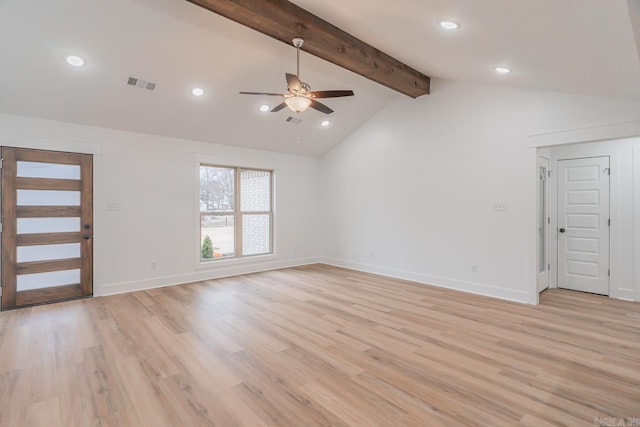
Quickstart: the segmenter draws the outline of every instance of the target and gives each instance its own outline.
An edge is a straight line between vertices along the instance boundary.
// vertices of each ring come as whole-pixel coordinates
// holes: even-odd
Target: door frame
[[[551,176],[549,182],[549,189],[551,221],[549,229],[554,230],[558,229],[557,206],[558,196],[557,192],[558,186],[557,179],[558,161],[576,159],[608,156],[610,160],[610,214],[611,224],[609,228],[610,250],[609,254],[610,282],[610,290],[609,297],[614,298],[632,299],[620,289],[620,277],[618,273],[623,268],[622,255],[624,249],[621,244],[622,223],[623,219],[622,211],[620,206],[622,171],[621,163],[624,156],[619,148],[607,146],[599,142],[588,142],[547,147],[550,153],[550,164]],[[558,237],[557,232],[551,232],[550,241],[550,281],[549,288],[558,288]]]
[[[26,125],[32,122],[25,122],[25,126],[22,126],[20,130],[16,130],[12,133],[0,130],[0,146],[67,152],[72,152],[82,154],[93,154],[94,190],[94,229],[99,216],[96,215],[96,206],[101,203],[97,201],[100,196],[99,187],[95,184],[100,182],[99,178],[102,173],[102,143],[98,142],[93,142],[85,136],[78,134],[75,140],[69,139],[63,139],[59,136],[40,136],[33,133],[33,129]],[[96,282],[95,277],[97,253],[101,250],[99,240],[94,240],[94,255],[93,259],[94,281],[94,296],[100,295],[100,288],[96,286]],[[95,238],[100,234],[100,228],[94,234]],[[0,286],[0,297],[2,294],[2,289]]]
[[[542,155],[538,155],[537,162],[537,174],[539,175],[541,166],[546,168],[545,185],[545,210],[543,219],[545,227],[544,237],[545,251],[545,261],[544,259],[545,270],[544,274],[540,274],[539,267],[540,261],[539,257],[540,251],[540,243],[539,234],[537,235],[536,244],[537,251],[536,260],[536,288],[538,293],[549,288],[551,283],[550,264],[550,239],[551,233],[550,220],[551,216],[550,205],[550,160],[547,156]],[[537,194],[536,214],[537,224],[540,225],[540,214],[541,210],[540,203],[541,198],[540,191],[541,191],[540,180],[537,180]],[[541,282],[546,282],[543,287],[541,287]]]
[[[2,199],[3,232],[0,244],[1,260],[10,267],[0,264],[0,272],[3,283],[13,283],[8,289],[0,288],[0,297],[2,301],[0,308],[11,309],[92,296],[94,291],[94,266],[95,262],[93,252],[94,204],[93,194],[95,157],[92,153],[74,152],[38,147],[11,146],[7,144],[1,146],[3,160],[6,155],[8,160],[2,166]],[[78,164],[81,168],[82,173],[77,190],[81,191],[81,203],[79,209],[81,227],[76,236],[65,235],[53,243],[75,243],[77,238],[81,248],[80,267],[80,282],[76,285],[65,285],[42,289],[43,295],[36,296],[34,291],[25,291],[29,295],[21,294],[22,302],[18,302],[17,290],[15,289],[16,267],[27,267],[27,263],[16,263],[16,250],[18,246],[28,246],[40,244],[25,241],[21,244],[16,233],[16,217],[20,207],[16,207],[16,196],[14,192],[16,188],[76,190],[76,184],[69,188],[70,184],[61,179],[57,182],[36,182],[38,178],[15,178],[16,165],[19,160],[63,164]],[[63,259],[54,261],[46,261],[49,265],[34,265],[43,262],[37,261],[28,266],[30,270],[58,271],[52,263],[62,263],[59,267],[70,267],[68,262],[76,259]],[[6,242],[4,232],[9,233],[8,241],[13,242],[11,246],[13,252],[5,253],[3,246]],[[28,207],[31,211],[23,213],[30,218],[41,217],[43,212],[36,212],[34,208]],[[7,198],[9,205],[5,205],[5,192],[10,190],[13,194]],[[69,209],[63,209],[62,216],[70,215]],[[8,218],[5,218],[5,206],[8,210]],[[38,206],[37,208],[46,210],[47,206]],[[5,302],[5,297],[9,297],[11,302]],[[21,179],[31,181],[19,183]],[[4,181],[9,178],[13,184]],[[7,295],[3,295],[3,289]]]

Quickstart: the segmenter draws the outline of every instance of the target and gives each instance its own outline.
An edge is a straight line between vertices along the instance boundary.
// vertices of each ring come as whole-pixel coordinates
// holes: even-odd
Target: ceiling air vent
[[[300,124],[302,121],[302,119],[293,117],[294,116],[290,116],[286,118],[285,121],[290,123],[293,124]]]
[[[156,83],[151,82],[137,78],[133,77],[129,77],[127,83],[128,85],[148,90],[152,91],[156,88]]]

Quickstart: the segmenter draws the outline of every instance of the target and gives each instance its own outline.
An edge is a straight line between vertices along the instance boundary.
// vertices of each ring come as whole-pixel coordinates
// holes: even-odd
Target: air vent
[[[133,77],[129,77],[127,83],[128,85],[148,90],[153,91],[156,87],[156,83],[151,82],[137,78]]]
[[[292,116],[290,116],[286,118],[285,121],[290,123],[293,124],[300,124],[302,121],[303,120]]]

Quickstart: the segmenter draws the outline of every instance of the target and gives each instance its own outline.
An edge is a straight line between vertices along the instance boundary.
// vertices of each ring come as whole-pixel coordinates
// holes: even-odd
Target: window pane
[[[71,258],[79,258],[81,255],[81,250],[80,243],[70,243],[68,244],[56,244],[46,245],[24,246],[17,247],[17,262],[25,262],[62,259]]]
[[[246,214],[242,216],[242,255],[252,255],[270,253],[270,215],[267,214],[253,215]]]
[[[222,258],[234,256],[235,245],[234,230],[234,215],[201,215],[201,240],[200,244],[201,252],[201,259],[205,260]]]
[[[19,189],[17,192],[17,206],[80,206],[81,195],[81,191],[66,191],[44,190],[27,190]]]
[[[240,173],[241,199],[241,211],[245,212],[258,211],[264,212],[271,211],[271,172],[267,171],[247,170],[242,170]]]
[[[17,161],[17,177],[43,178],[66,179],[71,179],[80,180],[80,165],[51,164],[53,163]]]
[[[207,166],[200,166],[200,212],[215,211],[235,211],[235,170],[230,168]]]
[[[16,291],[22,291],[40,289],[56,286],[60,286],[80,283],[80,272],[79,268],[74,270],[68,270],[20,275],[17,276]]]
[[[20,234],[46,233],[67,232],[73,232],[80,231],[80,218],[78,217],[63,218],[57,217],[51,218],[17,218],[17,233]]]

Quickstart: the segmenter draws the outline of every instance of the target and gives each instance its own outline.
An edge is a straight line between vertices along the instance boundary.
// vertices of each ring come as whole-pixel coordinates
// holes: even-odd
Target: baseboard
[[[530,303],[528,292],[511,290],[474,282],[463,281],[435,276],[414,272],[377,266],[375,265],[324,257],[320,257],[319,262],[330,265],[379,275],[394,278],[411,281],[423,284],[456,290],[486,296],[517,302],[522,303]]]
[[[615,289],[614,291],[610,293],[610,297],[612,298],[629,301],[634,301],[635,299],[635,293],[634,289]]]
[[[150,289],[216,279],[240,275],[293,267],[318,263],[320,261],[315,257],[303,258],[281,260],[276,260],[265,262],[228,266],[204,270],[181,275],[166,276],[143,280],[103,285],[94,287],[94,296],[105,296]]]
[[[368,264],[325,257],[309,257],[286,260],[277,260],[259,263],[228,266],[180,275],[159,277],[150,279],[97,286],[94,290],[94,296],[105,296],[150,289],[196,282],[253,273],[320,263],[409,281],[507,300],[522,303],[528,303],[528,292],[511,290],[474,282],[462,281],[403,270],[389,268]]]

